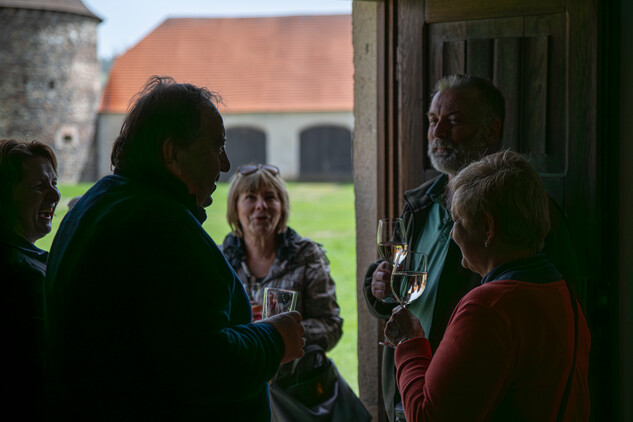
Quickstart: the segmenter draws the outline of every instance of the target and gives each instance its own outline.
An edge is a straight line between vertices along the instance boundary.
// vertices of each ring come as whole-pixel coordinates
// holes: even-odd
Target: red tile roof
[[[179,82],[188,82],[206,87],[221,94],[226,107],[222,112],[235,113],[264,112],[348,111],[353,109],[353,60],[351,15],[327,15],[248,18],[172,18],[165,21],[135,46],[114,61],[103,97],[100,111],[106,113],[124,113],[132,97],[152,75],[171,76]]]

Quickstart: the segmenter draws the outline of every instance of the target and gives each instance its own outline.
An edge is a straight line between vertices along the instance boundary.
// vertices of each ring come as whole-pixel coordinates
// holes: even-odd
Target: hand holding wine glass
[[[262,319],[258,322],[264,322],[272,324],[279,332],[284,340],[286,348],[282,363],[286,363],[299,357],[303,356],[303,348],[306,342],[302,337],[305,331],[303,327],[300,323],[302,319],[301,314],[295,310],[298,296],[298,292],[293,290],[265,287],[263,297],[263,304]],[[299,332],[299,338],[296,337]]]
[[[385,338],[392,344],[398,345],[402,340],[419,337],[425,337],[425,333],[418,319],[407,309],[404,306],[400,305],[393,309],[391,318],[386,323],[384,331]]]
[[[293,290],[266,287],[264,290],[264,294],[262,316],[264,319],[277,314],[291,311],[295,309],[296,307],[298,292]]]
[[[391,290],[391,283],[392,263],[383,260],[376,268],[372,276],[371,291],[373,296],[382,302],[387,303],[395,303]]]
[[[381,263],[374,273],[372,280],[372,294],[378,299],[386,303],[396,303],[392,295],[390,290],[390,272],[393,261],[397,252],[407,250],[407,238],[402,218],[386,218],[379,220],[377,234],[377,242],[379,255],[384,259],[386,263]]]
[[[402,250],[397,253],[394,259],[393,270],[391,276],[391,289],[393,295],[402,308],[419,298],[425,290],[427,277],[428,265],[428,259],[427,255],[420,252],[407,250]],[[391,329],[393,332],[393,314],[385,328],[385,336],[387,336],[387,329],[391,321]],[[380,342],[380,344],[390,347],[398,343],[390,342],[393,336],[389,336],[390,343]]]
[[[303,337],[305,330],[301,323],[302,317],[300,313],[294,310],[283,312],[260,320],[255,323],[266,323],[270,324],[278,331],[282,338],[285,346],[284,351],[284,355],[280,363],[286,363],[303,356],[304,354],[305,339]]]

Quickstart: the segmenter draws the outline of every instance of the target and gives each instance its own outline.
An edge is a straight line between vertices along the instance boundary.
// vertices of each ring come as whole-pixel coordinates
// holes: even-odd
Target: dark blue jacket
[[[106,176],[90,189],[63,220],[51,248],[46,284],[45,301],[48,388],[50,392],[52,418],[67,420],[238,420],[269,421],[270,415],[267,381],[274,375],[285,352],[280,334],[269,324],[251,324],[251,308],[243,287],[214,242],[200,225],[206,216],[182,183],[170,177],[150,183],[130,180],[119,176]]]
[[[3,345],[3,364],[0,385],[4,392],[2,401],[6,414],[19,414],[23,420],[41,420],[43,361],[42,339],[43,335],[43,287],[48,253],[40,249],[21,237],[11,232],[0,230],[0,322],[0,335]]]

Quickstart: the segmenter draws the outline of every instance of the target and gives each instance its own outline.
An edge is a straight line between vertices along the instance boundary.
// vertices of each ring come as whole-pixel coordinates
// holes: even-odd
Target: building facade
[[[322,181],[352,181],[353,81],[352,27],[350,15],[328,15],[324,16],[295,16],[252,18],[179,18],[167,19],[141,41],[114,61],[101,103],[97,131],[98,159],[98,176],[110,173],[110,153],[130,103],[151,75],[171,76],[178,82],[189,82],[217,92],[223,98],[219,108],[223,116],[227,135],[227,152],[232,163],[232,170],[220,180],[227,180],[240,164],[266,162],[279,166],[285,180]]]
[[[96,113],[100,91],[100,73],[96,50],[97,36],[97,26],[102,20],[88,10],[80,0],[32,1],[0,0],[0,137],[22,140],[38,140],[51,146],[56,153],[59,163],[58,174],[60,182],[73,183],[85,178],[93,178],[89,159],[94,141],[94,130]]]

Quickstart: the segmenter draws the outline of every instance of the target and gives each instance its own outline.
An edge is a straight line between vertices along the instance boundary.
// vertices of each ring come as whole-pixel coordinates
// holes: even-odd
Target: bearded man
[[[402,213],[408,239],[408,248],[428,254],[428,277],[424,294],[406,307],[420,320],[434,353],[441,340],[453,310],[461,298],[469,291],[480,284],[481,277],[461,266],[461,251],[449,235],[453,227],[453,221],[444,201],[445,188],[449,180],[470,163],[501,149],[505,111],[505,101],[501,92],[490,82],[482,78],[468,75],[450,75],[442,78],[436,83],[428,117],[428,155],[434,168],[443,174],[405,193],[404,198],[405,204]],[[567,280],[577,279],[577,263],[568,227],[560,209],[550,198],[550,215],[552,226],[550,233],[546,239],[544,251]],[[365,278],[363,291],[369,311],[377,318],[388,319],[395,304],[390,289],[391,264],[379,259],[368,268]],[[383,397],[388,418],[391,422],[404,420],[399,393],[395,383],[394,349],[386,347],[383,351],[382,374]]]

